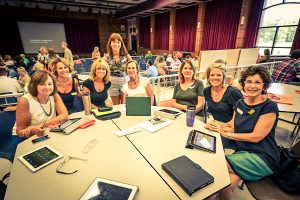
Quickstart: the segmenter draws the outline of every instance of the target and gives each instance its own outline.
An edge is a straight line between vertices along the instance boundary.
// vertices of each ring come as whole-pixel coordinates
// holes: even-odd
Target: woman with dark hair
[[[266,91],[269,87],[272,81],[268,72],[264,67],[258,66],[259,67],[253,66],[242,72],[239,82],[241,85],[246,95],[244,99],[240,99],[234,106],[234,114],[232,119],[227,125],[213,125],[212,130],[217,131],[224,137],[234,140],[238,149],[231,155],[226,155],[228,169],[231,180],[231,185],[221,191],[220,196],[221,199],[231,199],[233,190],[237,185],[241,179],[248,181],[257,181],[276,172],[279,166],[280,157],[275,138],[275,129],[277,125],[279,111],[276,103],[268,99],[265,95]],[[215,195],[210,198],[214,199]]]
[[[110,95],[114,105],[120,104],[122,100],[122,93],[121,89],[122,87],[125,83],[125,74],[124,69],[125,65],[127,62],[132,60],[131,56],[128,53],[122,38],[120,34],[116,33],[112,33],[109,39],[106,47],[107,53],[105,54],[104,55],[103,59],[107,62],[110,68],[111,76],[111,84]]]
[[[178,75],[179,79],[179,83],[175,86],[173,96],[173,101],[172,106],[180,110],[186,111],[188,106],[195,106],[196,108],[196,113],[201,116],[204,105],[204,101],[203,90],[204,89],[203,82],[200,80],[196,80],[195,75],[196,72],[194,67],[191,61],[189,60],[185,60],[181,65],[179,69]]]
[[[55,126],[61,122],[65,121],[68,117],[68,113],[60,97],[57,93],[57,87],[54,79],[52,75],[45,71],[40,70],[35,72],[31,78],[28,88],[29,93],[21,97],[20,97],[17,108],[16,113],[16,133],[21,137],[30,137],[36,134],[41,136],[44,132],[44,128],[50,126]]]

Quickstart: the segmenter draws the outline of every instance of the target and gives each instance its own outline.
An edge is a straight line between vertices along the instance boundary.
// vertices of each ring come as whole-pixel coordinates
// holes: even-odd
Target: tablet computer
[[[160,109],[155,112],[155,116],[156,115],[170,119],[174,119],[179,115],[182,113],[182,112],[170,109],[164,108],[165,109]]]
[[[130,185],[106,179],[100,178],[96,178],[89,188],[88,189],[81,198],[80,200],[129,200],[133,200],[136,195],[138,190],[137,186]]]
[[[47,145],[45,145],[43,146],[38,148],[26,154],[22,155],[18,157],[21,162],[26,166],[33,172],[35,172],[48,165],[63,157],[63,155],[55,150],[51,147]]]
[[[50,129],[50,132],[61,132],[65,134],[69,134],[75,130],[79,127],[79,125],[83,123],[82,118],[72,118],[74,119],[69,119],[62,123],[56,128]]]
[[[212,135],[196,130],[192,130],[189,135],[189,137],[186,146],[188,148],[196,148],[210,152],[216,153],[216,137]]]

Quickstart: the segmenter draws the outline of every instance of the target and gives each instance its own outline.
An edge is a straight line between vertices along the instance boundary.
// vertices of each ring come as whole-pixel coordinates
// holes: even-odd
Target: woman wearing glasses
[[[232,119],[234,111],[233,108],[235,104],[239,99],[243,98],[242,94],[239,90],[234,87],[226,85],[225,82],[226,79],[225,66],[223,63],[214,63],[208,67],[206,71],[206,77],[209,87],[205,88],[203,92],[208,108],[208,112],[210,112],[215,120],[226,123]],[[223,148],[234,148],[234,142],[226,138],[222,137]],[[210,129],[213,123],[217,123],[213,121],[205,126]]]
[[[248,181],[257,181],[265,177],[273,174],[279,167],[280,156],[275,139],[275,129],[277,125],[279,111],[278,110],[277,104],[267,98],[264,94],[269,87],[272,81],[268,72],[264,67],[257,67],[253,66],[242,72],[239,82],[243,88],[246,95],[244,99],[240,99],[234,106],[234,115],[228,126],[213,125],[212,129],[219,132],[224,137],[235,140],[238,150],[230,155],[226,155],[228,168],[231,180],[231,185],[220,192],[220,199],[231,199],[233,190],[237,185],[241,179]],[[216,198],[213,195],[211,199]]]
[[[91,98],[92,108],[93,109],[101,107],[109,106],[113,105],[111,101],[108,96],[108,91],[111,85],[110,78],[110,70],[108,64],[105,60],[101,59],[96,59],[93,63],[91,67],[90,78],[84,81],[83,84],[83,88],[82,93],[89,93]]]
[[[20,97],[17,108],[16,113],[16,133],[21,137],[25,137],[27,138],[33,135],[43,135],[45,127],[52,127],[68,119],[68,113],[61,98],[57,93],[57,87],[53,76],[49,73],[45,71],[40,70],[35,72],[31,78],[28,88],[29,93],[21,97]]]
[[[53,73],[56,77],[56,80],[58,93],[61,97],[67,109],[69,114],[80,110],[76,104],[75,99],[78,100],[78,104],[80,104],[79,99],[76,99],[76,96],[80,96],[79,85],[78,81],[70,76],[70,72],[72,71],[69,61],[63,58],[56,58],[58,59],[54,59],[51,63],[50,70],[51,68]]]

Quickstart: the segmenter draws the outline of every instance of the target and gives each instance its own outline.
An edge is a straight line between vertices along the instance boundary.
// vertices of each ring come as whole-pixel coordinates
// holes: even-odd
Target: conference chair
[[[246,185],[251,195],[257,200],[300,200],[300,195],[295,195],[287,193],[282,190],[277,185],[270,176],[259,181],[255,182],[243,181],[242,186],[241,184],[240,189],[243,190],[244,189],[244,185]]]
[[[17,98],[15,98],[19,95],[15,96],[9,95],[14,93],[10,92],[6,92],[4,93],[0,93],[0,110],[1,110],[6,107],[10,106],[14,106],[17,105]],[[21,94],[20,95],[21,97]]]

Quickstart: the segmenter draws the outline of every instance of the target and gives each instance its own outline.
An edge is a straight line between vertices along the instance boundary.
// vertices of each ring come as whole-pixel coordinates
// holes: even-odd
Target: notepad
[[[150,132],[155,132],[173,123],[171,121],[161,117],[156,116],[156,117],[150,119],[139,124],[137,125],[140,127]]]

